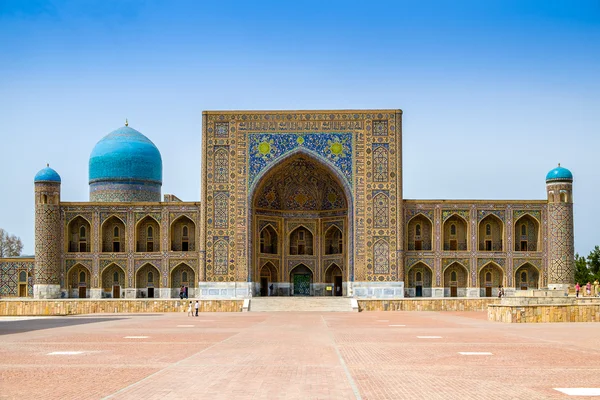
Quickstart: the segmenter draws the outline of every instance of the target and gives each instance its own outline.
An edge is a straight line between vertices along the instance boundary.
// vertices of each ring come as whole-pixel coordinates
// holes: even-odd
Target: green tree
[[[595,246],[594,250],[591,251],[587,258],[587,261],[588,267],[591,273],[594,277],[594,279],[599,279],[600,277],[600,246]]]
[[[0,257],[12,257],[21,255],[21,253],[23,246],[21,239],[14,235],[11,235],[3,229],[0,228]]]
[[[575,264],[576,268],[575,273],[575,282],[583,286],[586,283],[591,280],[591,274],[587,264],[586,258],[576,253],[575,256]]]

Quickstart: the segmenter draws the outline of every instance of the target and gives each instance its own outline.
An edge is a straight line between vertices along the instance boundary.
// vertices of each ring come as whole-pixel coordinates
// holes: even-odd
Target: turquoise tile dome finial
[[[546,177],[546,182],[563,181],[573,182],[573,176],[571,172],[567,169],[563,167],[561,167],[559,162],[558,167],[557,167],[553,169],[549,172],[548,173]]]
[[[89,166],[90,200],[95,201],[160,201],[160,188],[162,184],[162,159],[159,151],[152,141],[138,131],[130,127],[127,120],[124,126],[108,134],[97,143],[90,155]]]
[[[58,173],[53,169],[49,167],[48,163],[47,166],[41,170],[35,175],[34,182],[50,182],[61,183],[61,179]]]

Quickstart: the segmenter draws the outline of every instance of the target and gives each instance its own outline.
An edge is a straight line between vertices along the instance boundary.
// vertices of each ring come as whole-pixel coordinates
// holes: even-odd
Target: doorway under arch
[[[299,264],[290,271],[290,283],[292,286],[292,294],[295,296],[310,296],[312,293],[311,287],[313,283],[313,274],[312,270],[303,264]]]
[[[332,288],[331,289],[330,293],[326,290],[326,294],[329,294],[333,296],[343,296],[343,276],[341,268],[337,264],[333,263],[327,268],[325,275],[325,281],[328,287]]]

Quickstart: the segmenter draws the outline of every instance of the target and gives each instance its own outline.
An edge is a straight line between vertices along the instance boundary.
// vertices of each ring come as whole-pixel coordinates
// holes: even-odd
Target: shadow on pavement
[[[56,318],[46,318],[12,321],[0,321],[0,335],[20,333],[38,330],[56,328],[86,324],[113,321],[127,319],[126,317],[118,318],[108,318],[62,317],[58,317]]]

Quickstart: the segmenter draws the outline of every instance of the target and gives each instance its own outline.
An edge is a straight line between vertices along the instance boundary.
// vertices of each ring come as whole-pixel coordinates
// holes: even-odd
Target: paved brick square
[[[600,323],[548,324],[504,324],[487,322],[484,312],[364,312],[360,313],[205,313],[193,318],[184,313],[92,315],[45,318],[0,318],[0,398],[79,399],[395,399],[539,399],[582,398],[558,392],[554,388],[600,388]],[[440,338],[422,339],[417,336],[436,336]],[[76,354],[49,354],[54,352],[72,352]]]

